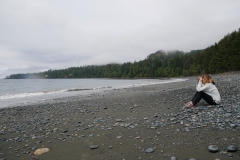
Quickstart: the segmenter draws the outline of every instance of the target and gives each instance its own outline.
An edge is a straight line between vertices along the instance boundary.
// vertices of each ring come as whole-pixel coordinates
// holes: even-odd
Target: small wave
[[[129,85],[115,86],[117,88],[130,88],[134,86],[135,87],[145,86],[150,85],[164,84],[169,83],[180,82],[188,80],[189,79],[169,79],[167,80],[163,80],[154,82],[146,83],[132,84]]]
[[[74,88],[73,89],[69,89],[67,90],[68,92],[73,91],[80,91],[91,90],[93,89],[79,89],[75,88],[77,89]]]
[[[6,99],[17,98],[21,98],[33,96],[38,96],[47,94],[51,94],[63,92],[64,92],[68,91],[64,89],[64,90],[53,91],[43,92],[28,93],[11,94],[0,95],[0,99]]]

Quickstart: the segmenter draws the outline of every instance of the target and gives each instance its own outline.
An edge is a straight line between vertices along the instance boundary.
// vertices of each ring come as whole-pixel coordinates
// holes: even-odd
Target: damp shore
[[[195,92],[195,87],[197,82],[196,77],[187,77],[187,81],[172,83],[112,90],[101,93],[97,93],[86,96],[79,96],[70,97],[48,101],[44,103],[8,108],[4,108],[0,109],[0,160],[29,160],[33,159],[46,160],[63,160],[67,159],[76,160],[87,160],[104,159],[122,160],[143,159],[147,160],[164,159],[170,159],[174,157],[177,159],[218,159],[222,160],[233,159],[240,159],[240,83],[240,72],[213,75],[222,98],[222,104],[215,106],[210,106],[202,100],[194,109],[183,109],[183,105],[191,99]],[[33,154],[35,150],[40,148],[49,148],[50,151],[39,156]],[[219,149],[216,153],[209,152],[208,145],[217,145]],[[226,148],[230,145],[237,146],[237,151],[233,152],[229,152]]]

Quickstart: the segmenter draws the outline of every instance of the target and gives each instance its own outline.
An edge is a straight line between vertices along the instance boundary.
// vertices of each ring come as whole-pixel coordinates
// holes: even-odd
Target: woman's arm
[[[199,81],[196,87],[196,90],[199,92],[208,90],[209,86],[209,84],[203,85],[203,84],[199,79]]]

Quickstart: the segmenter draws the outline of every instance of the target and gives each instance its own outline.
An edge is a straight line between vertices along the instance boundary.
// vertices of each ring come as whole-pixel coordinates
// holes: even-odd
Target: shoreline
[[[197,107],[193,109],[182,109],[183,104],[190,100],[195,92],[195,86],[197,82],[196,77],[187,77],[189,80],[182,82],[155,85],[112,90],[106,92],[93,94],[82,98],[78,96],[55,100],[40,104],[35,104],[26,106],[0,109],[0,158],[21,160],[34,159],[46,160],[59,159],[69,159],[73,160],[82,159],[117,159],[121,160],[140,159],[170,159],[175,156],[178,159],[222,159],[240,159],[240,135],[239,131],[240,127],[240,119],[239,81],[240,73],[223,74],[213,75],[220,92],[223,101],[222,104],[215,106],[210,106],[201,101]],[[49,148],[50,152],[35,157],[33,153],[36,149],[44,147]],[[210,153],[207,148],[211,143],[217,145],[219,149],[218,153]],[[229,152],[225,149],[231,144],[239,149],[235,152]],[[145,152],[152,149],[152,153]],[[97,149],[91,149],[94,145]]]
[[[80,97],[84,99],[85,98],[90,96],[88,95],[94,95],[103,93],[108,92],[114,90],[118,90],[138,87],[147,86],[159,85],[167,83],[176,83],[171,81],[175,81],[177,82],[181,81],[185,81],[188,79],[173,78],[169,78],[167,82],[162,82],[162,80],[164,81],[167,79],[160,79],[159,78],[160,82],[154,82],[156,83],[155,85],[152,81],[153,84],[137,84],[114,86],[108,86],[93,88],[74,88],[57,90],[45,92],[44,91],[36,92],[25,93],[21,93],[14,95],[6,95],[9,96],[7,97],[12,96],[11,98],[1,99],[1,96],[0,99],[0,108],[7,108],[20,107],[28,105],[33,105],[51,103],[53,100],[53,102],[62,101],[67,98],[68,99],[72,97]],[[14,102],[13,102],[9,100],[14,100]]]

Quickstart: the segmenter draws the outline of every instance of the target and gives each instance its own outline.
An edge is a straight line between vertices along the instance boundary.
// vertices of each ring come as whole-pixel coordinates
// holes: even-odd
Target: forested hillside
[[[197,50],[186,53],[179,51],[165,52],[161,50],[151,54],[145,59],[135,63],[128,62],[121,64],[110,64],[98,66],[97,65],[93,65],[77,67],[73,67],[66,69],[54,70],[50,70],[40,73],[18,74],[11,75],[5,78],[13,79],[36,78],[124,78],[147,77],[167,77],[184,76],[188,76],[200,74],[205,73],[220,73],[230,71],[235,71],[240,70],[240,29],[227,35],[217,43],[206,48],[202,50]]]

